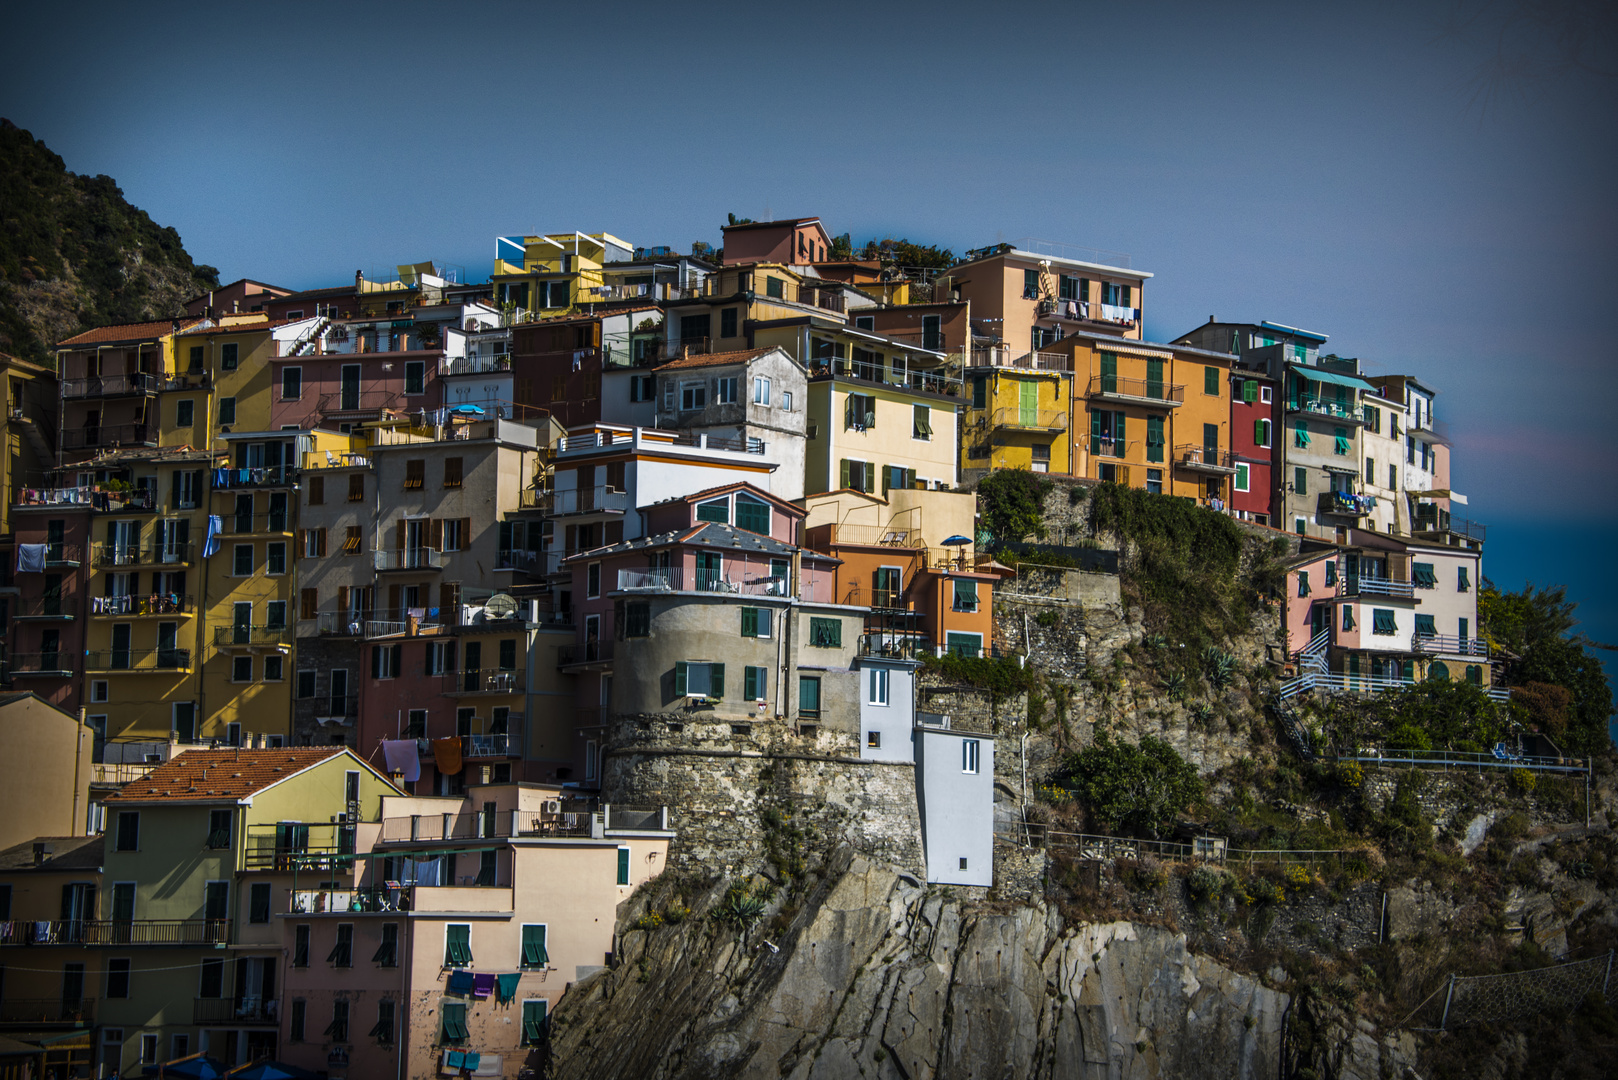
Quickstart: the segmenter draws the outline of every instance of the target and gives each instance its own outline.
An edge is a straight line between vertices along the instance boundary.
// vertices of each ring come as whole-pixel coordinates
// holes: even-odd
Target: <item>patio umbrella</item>
[[[940,543],[944,546],[960,546],[969,545],[973,543],[972,539],[963,535],[956,534],[945,539]]]
[[[200,1053],[163,1063],[145,1066],[144,1075],[189,1080],[219,1080],[226,1075],[226,1067],[223,1063],[204,1054]]]
[[[271,1060],[262,1060],[231,1070],[227,1075],[228,1080],[317,1080],[318,1074],[299,1068]]]

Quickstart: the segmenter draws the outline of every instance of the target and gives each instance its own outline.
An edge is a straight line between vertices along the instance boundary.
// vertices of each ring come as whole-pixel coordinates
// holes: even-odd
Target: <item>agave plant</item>
[[[1214,646],[1208,646],[1201,652],[1204,670],[1209,682],[1215,689],[1222,690],[1228,687],[1234,680],[1237,670],[1237,663],[1234,657]]]
[[[1160,633],[1154,632],[1143,637],[1143,643],[1146,648],[1155,650],[1160,649],[1165,647],[1167,643],[1165,636]]]
[[[739,930],[745,930],[760,919],[766,910],[764,901],[756,897],[738,894],[730,894],[715,911],[715,917],[722,922],[730,924]]]
[[[1171,673],[1165,677],[1163,686],[1166,693],[1171,700],[1178,701],[1183,700],[1187,691],[1187,683],[1184,673],[1176,671]]]

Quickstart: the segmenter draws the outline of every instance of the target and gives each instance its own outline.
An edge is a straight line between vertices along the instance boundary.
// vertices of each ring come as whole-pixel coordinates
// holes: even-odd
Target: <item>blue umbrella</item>
[[[227,1074],[228,1080],[317,1080],[318,1074],[279,1062],[268,1060],[262,1060],[233,1070]]]
[[[148,1076],[179,1078],[186,1080],[219,1080],[226,1075],[226,1065],[202,1053],[199,1053],[164,1063],[146,1066],[143,1072]]]
[[[940,543],[944,546],[959,546],[968,545],[973,542],[970,538],[963,535],[956,534],[945,539]]]

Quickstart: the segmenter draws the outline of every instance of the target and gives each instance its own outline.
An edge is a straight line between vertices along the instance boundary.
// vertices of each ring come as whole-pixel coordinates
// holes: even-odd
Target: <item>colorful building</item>
[[[158,395],[179,372],[177,336],[183,331],[210,326],[208,321],[189,318],[99,327],[64,340],[56,346],[60,399],[58,429],[63,460],[71,461],[89,457],[104,449],[158,445],[160,426]]]
[[[1003,347],[970,350],[965,376],[970,392],[970,404],[962,418],[961,461],[962,479],[975,479],[994,469],[1016,468],[1045,473],[1072,474],[1070,423],[1074,401],[1071,357],[1058,353],[1027,353],[1015,358]]]
[[[601,297],[597,290],[608,284],[603,272],[606,263],[630,260],[634,254],[634,246],[608,233],[587,234],[573,232],[543,235],[497,237],[491,282],[494,301],[503,308],[527,313],[553,315],[566,314],[577,306]]]
[[[1230,507],[1236,517],[1262,525],[1271,525],[1275,518],[1276,483],[1281,417],[1275,380],[1256,370],[1240,369],[1232,373],[1231,414],[1232,451],[1235,475],[1232,479]]]
[[[1129,268],[1127,255],[1022,239],[1015,244],[1003,243],[967,252],[964,260],[941,273],[934,281],[934,291],[972,304],[971,319],[981,328],[988,329],[1014,352],[1038,352],[1071,333],[1088,330],[1137,339],[1141,337],[1144,283],[1153,275]]]

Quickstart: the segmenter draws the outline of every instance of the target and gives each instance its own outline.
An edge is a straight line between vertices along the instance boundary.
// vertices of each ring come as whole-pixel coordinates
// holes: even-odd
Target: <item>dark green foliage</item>
[[[929,245],[917,245],[905,239],[896,240],[890,237],[879,241],[875,239],[869,240],[860,253],[860,259],[875,260],[903,267],[911,267],[941,269],[952,265],[955,259],[951,250]]]
[[[951,682],[991,690],[998,699],[1030,691],[1036,683],[1033,671],[1020,665],[1011,657],[967,657],[951,654],[939,657],[924,653],[921,658],[925,665],[938,670]]]
[[[62,159],[10,121],[0,120],[0,349],[40,363],[50,363],[50,348],[59,340],[93,326],[166,318],[182,312],[184,300],[219,284],[216,268],[194,264],[174,228],[157,226],[146,213],[128,203],[110,176],[84,177],[68,172]],[[18,293],[31,285],[77,279],[58,307],[25,316],[17,304]]]
[[[1547,684],[1564,688],[1571,693],[1572,707],[1567,713],[1564,749],[1583,756],[1609,747],[1608,722],[1613,712],[1611,689],[1605,671],[1590,649],[1601,646],[1583,634],[1575,634],[1577,602],[1568,600],[1563,586],[1536,589],[1530,582],[1520,593],[1502,592],[1486,579],[1479,593],[1479,616],[1491,645],[1506,652],[1508,681],[1513,685]]]
[[[1157,835],[1203,795],[1204,785],[1194,766],[1184,760],[1168,743],[1150,736],[1142,737],[1138,746],[1103,736],[1090,746],[1064,759],[1056,778],[1061,785],[1074,791],[1098,825],[1119,830],[1138,830]]]
[[[827,259],[835,261],[844,261],[853,259],[853,247],[850,233],[845,233],[832,238],[827,251]]]
[[[1430,846],[1432,837],[1431,823],[1423,816],[1418,800],[1418,795],[1426,780],[1425,774],[1411,768],[1400,776],[1393,796],[1384,808],[1379,831],[1392,850],[1408,854],[1414,854]]]
[[[1392,748],[1411,750],[1447,750],[1476,753],[1485,751],[1507,733],[1498,708],[1479,688],[1468,683],[1448,680],[1433,680],[1380,696],[1358,708],[1340,713],[1333,725],[1334,740],[1343,745],[1368,744],[1380,741]]]
[[[1237,663],[1233,656],[1214,646],[1208,646],[1203,649],[1201,656],[1204,668],[1204,673],[1210,684],[1217,690],[1224,690],[1234,681],[1237,670]]]
[[[981,528],[987,530],[996,544],[1021,542],[1030,535],[1042,540],[1047,536],[1043,515],[1043,502],[1051,487],[1050,482],[1029,471],[1017,469],[1005,469],[993,472],[979,482],[977,493]]]

